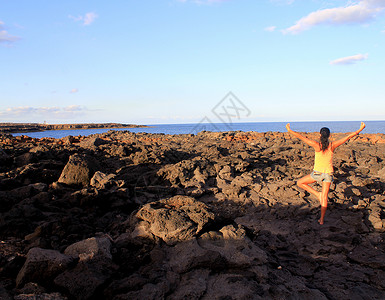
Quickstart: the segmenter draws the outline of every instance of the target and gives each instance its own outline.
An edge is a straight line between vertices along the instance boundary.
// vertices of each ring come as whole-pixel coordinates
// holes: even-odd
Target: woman
[[[362,121],[359,130],[358,130],[339,140],[333,142],[329,141],[330,134],[330,130],[325,127],[321,128],[320,133],[320,142],[311,140],[290,129],[290,122],[286,126],[287,131],[315,149],[315,159],[313,171],[310,175],[306,175],[297,182],[297,185],[301,188],[316,196],[319,200],[321,205],[321,216],[318,222],[322,225],[324,222],[324,218],[327,208],[327,202],[328,194],[331,183],[333,180],[333,168],[332,159],[334,151],[337,147],[343,144],[347,141],[360,133],[365,127],[365,125]],[[318,192],[308,185],[317,181],[322,185],[322,192]]]

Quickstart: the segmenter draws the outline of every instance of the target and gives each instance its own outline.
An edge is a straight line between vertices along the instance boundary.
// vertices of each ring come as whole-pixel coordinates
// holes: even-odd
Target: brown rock
[[[87,186],[90,184],[90,180],[95,171],[95,166],[87,157],[76,154],[70,157],[68,162],[64,168],[58,181],[60,183],[64,183],[70,185],[76,185]]]
[[[45,283],[50,280],[63,271],[73,262],[72,258],[66,255],[60,253],[59,251],[46,249],[37,248],[33,248],[28,252],[26,261],[22,268],[17,276],[16,281],[17,286],[20,287],[26,283],[29,282]]]
[[[73,244],[67,247],[64,252],[65,254],[81,261],[85,261],[97,259],[107,259],[111,260],[112,256],[110,252],[111,248],[111,241],[109,237],[106,236],[102,237],[93,237]]]
[[[171,198],[147,204],[136,214],[137,218],[141,219],[149,223],[149,227],[150,233],[162,239],[168,244],[172,245],[180,241],[185,241],[193,238],[197,234],[209,223],[214,219],[213,213],[209,212],[207,206],[191,197],[183,196],[176,196]]]

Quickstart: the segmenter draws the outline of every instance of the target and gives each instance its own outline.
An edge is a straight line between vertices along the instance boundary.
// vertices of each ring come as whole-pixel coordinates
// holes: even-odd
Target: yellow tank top
[[[325,151],[321,151],[315,152],[314,171],[317,171],[323,173],[333,173],[333,165],[332,163],[333,153],[331,150],[331,142],[329,146]]]

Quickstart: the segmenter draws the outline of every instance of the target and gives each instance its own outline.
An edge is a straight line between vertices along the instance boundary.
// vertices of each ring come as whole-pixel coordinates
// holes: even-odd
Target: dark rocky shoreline
[[[35,132],[51,130],[56,130],[91,129],[95,129],[104,128],[108,129],[123,128],[135,128],[148,127],[143,125],[126,124],[116,123],[91,123],[69,124],[48,124],[42,123],[44,124],[38,123],[0,123],[0,133],[18,133]]]
[[[336,171],[324,226],[318,225],[319,202],[296,186],[295,181],[310,172],[313,162],[312,149],[285,133],[246,133],[238,132],[216,133],[204,132],[194,135],[135,134],[125,131],[110,131],[103,134],[75,137],[34,139],[24,136],[0,135],[0,299],[282,299],[385,299],[385,135],[361,134],[336,150],[334,159]],[[311,132],[310,137],[316,138],[317,134]],[[344,134],[335,134],[336,139]]]

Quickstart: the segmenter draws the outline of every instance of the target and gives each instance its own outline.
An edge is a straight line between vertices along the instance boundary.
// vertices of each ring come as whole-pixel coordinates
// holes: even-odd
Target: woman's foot
[[[324,224],[323,220],[319,219],[318,222],[321,226],[322,225]]]

